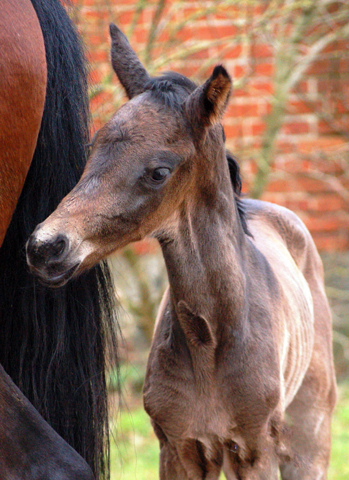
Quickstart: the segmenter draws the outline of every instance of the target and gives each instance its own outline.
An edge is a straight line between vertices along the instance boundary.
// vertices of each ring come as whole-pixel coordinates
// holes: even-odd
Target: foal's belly
[[[280,257],[275,252],[270,264],[275,263],[274,271],[279,281],[282,295],[279,304],[275,309],[275,321],[277,336],[277,345],[280,361],[280,380],[282,403],[282,409],[286,409],[296,394],[302,382],[309,365],[313,350],[314,334],[314,323],[313,300],[308,284],[286,249],[279,245]]]

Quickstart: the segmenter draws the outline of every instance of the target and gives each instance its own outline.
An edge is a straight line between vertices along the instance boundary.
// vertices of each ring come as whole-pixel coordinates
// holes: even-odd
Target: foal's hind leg
[[[326,480],[330,455],[331,441],[330,428],[332,411],[335,403],[336,389],[333,377],[327,368],[319,369],[319,362],[316,369],[311,365],[300,389],[295,398],[287,410],[286,416],[290,421],[290,437],[286,439],[290,444],[291,460],[281,466],[282,480]]]
[[[281,465],[282,480],[325,480],[327,476],[331,444],[330,426],[332,413],[336,399],[336,390],[335,377],[332,353],[332,328],[331,315],[324,289],[322,264],[312,241],[307,240],[307,249],[304,257],[301,261],[303,274],[307,281],[313,298],[314,314],[314,339],[313,354],[302,384],[292,402],[286,410],[286,421],[289,420],[290,426],[290,436],[289,441],[291,448],[291,460]]]

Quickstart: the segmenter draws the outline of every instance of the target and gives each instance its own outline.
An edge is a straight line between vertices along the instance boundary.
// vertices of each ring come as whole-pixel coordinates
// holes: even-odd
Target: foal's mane
[[[146,90],[150,92],[152,98],[168,107],[174,111],[179,111],[182,107],[184,101],[190,93],[194,91],[197,86],[195,83],[186,77],[176,72],[167,72],[159,77],[154,77],[150,79],[146,86]],[[231,181],[235,195],[235,199],[240,221],[244,232],[248,235],[250,235],[247,224],[247,216],[243,200],[241,196],[242,181],[240,172],[240,168],[236,159],[230,152],[226,151],[226,156],[229,168]],[[225,143],[225,135],[223,129],[223,140]]]

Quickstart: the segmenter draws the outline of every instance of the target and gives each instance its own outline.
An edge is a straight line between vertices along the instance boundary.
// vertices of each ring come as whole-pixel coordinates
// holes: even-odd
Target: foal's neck
[[[241,225],[227,166],[218,183],[203,191],[199,190],[196,198],[184,203],[179,217],[178,226],[169,241],[161,242],[162,249],[168,272],[173,310],[179,316],[179,305],[184,302],[194,315],[203,317],[209,324],[214,337],[218,338],[227,327],[238,328],[244,315],[244,302],[245,278],[243,273],[246,239]]]

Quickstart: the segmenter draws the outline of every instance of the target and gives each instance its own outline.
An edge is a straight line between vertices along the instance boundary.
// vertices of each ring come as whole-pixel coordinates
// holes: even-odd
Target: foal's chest
[[[165,434],[175,437],[203,439],[214,436],[223,439],[230,439],[236,426],[243,423],[254,424],[258,429],[262,429],[270,414],[279,401],[279,384],[273,380],[280,377],[273,358],[264,361],[260,372],[253,371],[248,352],[230,349],[222,356],[221,361],[213,370],[201,371],[202,376],[198,378],[193,367],[193,360],[188,348],[180,347],[173,348],[170,341],[166,340],[151,350],[144,390],[144,404],[146,410],[154,422],[159,425]]]

